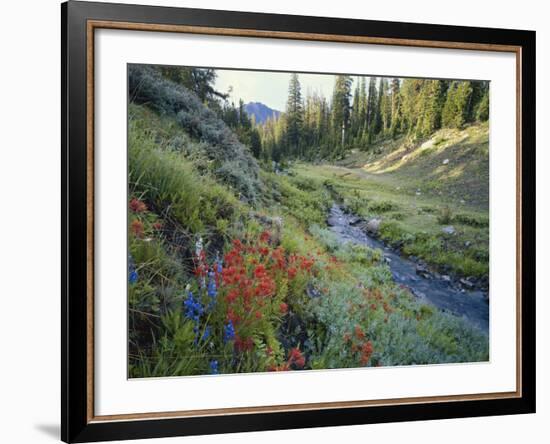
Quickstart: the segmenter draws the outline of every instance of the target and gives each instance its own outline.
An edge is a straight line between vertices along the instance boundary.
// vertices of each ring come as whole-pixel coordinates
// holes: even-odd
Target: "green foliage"
[[[130,121],[128,138],[129,160],[129,180],[131,192],[140,196],[155,207],[165,217],[174,219],[186,229],[193,233],[201,232],[209,225],[213,225],[218,218],[226,219],[233,217],[239,206],[237,200],[233,194],[225,188],[219,185],[207,176],[198,176],[193,164],[177,153],[165,150],[158,149],[154,136],[140,130],[138,126],[134,121]]]
[[[387,200],[380,200],[382,201],[373,202],[368,205],[368,209],[369,211],[377,214],[386,213],[392,211],[398,210],[399,206],[394,202]]]
[[[461,213],[454,216],[454,221],[460,224],[480,228],[484,228],[489,226],[489,219],[486,217],[479,217]]]
[[[303,120],[303,114],[301,88],[298,76],[295,72],[291,76],[289,84],[288,98],[286,108],[286,117],[285,121],[286,125],[286,140],[288,148],[293,155],[300,155],[299,151],[301,143],[301,136]]]
[[[312,368],[335,368],[364,365],[387,366],[438,363],[487,361],[488,357],[488,345],[487,336],[467,324],[462,319],[440,312],[418,302],[407,292],[394,290],[383,284],[375,290],[362,290],[353,285],[353,280],[348,283],[341,281],[318,283],[326,286],[326,296],[311,302],[310,307],[312,314],[319,322],[310,332],[311,340],[306,351],[311,355]],[[366,363],[361,352],[366,341],[370,341],[374,349]],[[368,282],[379,266],[363,269],[361,278]]]
[[[439,224],[446,225],[450,224],[453,220],[453,214],[451,209],[447,205],[440,210],[440,211],[437,217],[437,220]]]
[[[459,81],[452,81],[449,87],[445,103],[442,112],[442,124],[447,127],[462,128],[464,124],[468,121],[469,113],[470,100],[473,92],[473,88],[471,82]]]
[[[176,84],[162,76],[159,71],[152,67],[141,65],[129,65],[129,96],[132,103],[143,104],[161,114],[165,114],[176,119],[183,130],[193,138],[202,142],[204,153],[213,164],[213,173],[251,202],[257,201],[261,186],[258,178],[259,168],[257,163],[249,149],[240,142],[237,137],[217,115],[214,111],[205,106],[196,95],[180,84]]]
[[[272,183],[277,189],[279,199],[287,212],[299,221],[306,227],[313,223],[324,223],[329,206],[331,202],[331,197],[325,188],[319,183],[314,182],[310,179],[296,178],[289,176],[281,176],[271,175]]]
[[[487,91],[483,96],[477,107],[476,115],[476,119],[483,122],[483,121],[487,121],[489,118],[489,94]]]

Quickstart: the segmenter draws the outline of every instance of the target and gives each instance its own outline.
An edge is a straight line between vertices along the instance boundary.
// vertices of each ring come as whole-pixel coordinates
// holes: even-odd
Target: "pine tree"
[[[355,143],[360,135],[362,127],[362,110],[363,104],[361,100],[361,88],[359,79],[357,79],[357,83],[354,92],[351,114],[350,133],[350,139]]]
[[[286,136],[288,149],[290,150],[290,154],[295,156],[300,154],[299,150],[300,148],[302,124],[303,122],[303,106],[302,101],[301,88],[298,76],[296,73],[292,73],[289,83],[288,98],[286,108]]]
[[[449,86],[444,106],[442,112],[442,125],[446,127],[462,128],[468,119],[469,107],[471,104],[471,98],[473,89],[470,81],[453,81]]]
[[[342,75],[338,75],[335,80],[335,84],[332,103],[332,126],[334,141],[340,148],[339,153],[343,153],[346,141],[347,140],[346,135],[349,128],[350,108],[351,88],[352,80],[350,76]]]
[[[379,97],[378,102],[380,119],[379,128],[378,132],[382,132],[383,134],[387,134],[391,125],[391,98],[388,92],[388,82],[386,78],[381,78],[379,86]]]
[[[419,101],[419,115],[415,137],[427,137],[441,127],[441,118],[444,96],[444,90],[443,81],[437,80],[426,80],[421,87]]]
[[[487,90],[483,95],[481,98],[476,110],[476,120],[481,121],[487,121],[489,118],[489,91]]]
[[[390,132],[393,139],[400,130],[400,113],[400,82],[398,78],[393,78],[391,82],[391,125]]]
[[[375,126],[377,122],[378,108],[377,98],[376,91],[376,77],[370,77],[369,82],[367,103],[366,112],[366,123],[367,143],[372,143],[374,137],[375,131]]]

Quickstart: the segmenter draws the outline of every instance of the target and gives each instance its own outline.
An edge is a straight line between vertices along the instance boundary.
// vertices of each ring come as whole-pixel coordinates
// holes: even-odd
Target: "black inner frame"
[[[61,4],[62,114],[61,124],[62,250],[62,329],[61,439],[66,442],[83,442],[300,428],[528,413],[535,412],[535,95],[535,31],[527,31],[330,18],[101,3],[71,1]],[[87,423],[87,216],[86,149],[87,145],[86,64],[87,19],[156,24],[166,24],[355,36],[509,45],[521,46],[521,106],[523,110],[521,162],[522,254],[521,359],[522,397],[500,399],[427,403],[268,413],[240,413],[234,415]]]

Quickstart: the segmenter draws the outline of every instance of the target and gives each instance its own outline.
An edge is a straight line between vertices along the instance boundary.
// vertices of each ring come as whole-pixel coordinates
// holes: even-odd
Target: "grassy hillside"
[[[381,142],[368,152],[357,151],[337,164],[352,168],[360,168],[365,172],[379,177],[380,181],[386,180],[389,185],[395,182],[400,182],[400,191],[413,196],[418,192],[434,196],[441,196],[449,203],[466,209],[473,208],[481,210],[488,210],[489,186],[489,133],[488,122],[470,126],[462,130],[454,129],[443,129],[436,132],[428,139],[420,143],[407,143],[406,138],[402,137],[394,141]]]
[[[425,142],[409,146],[403,138],[377,145],[369,153],[355,152],[337,164],[298,164],[295,169],[297,175],[326,181],[349,210],[367,220],[376,219],[381,220],[379,237],[409,255],[421,258],[444,273],[480,279],[482,286],[487,285],[488,273],[489,223],[488,214],[488,128],[485,123],[460,130],[440,130]],[[444,232],[451,227],[452,234]]]

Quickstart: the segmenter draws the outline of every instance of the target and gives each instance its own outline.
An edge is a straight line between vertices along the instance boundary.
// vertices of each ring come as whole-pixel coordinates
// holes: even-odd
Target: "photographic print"
[[[302,73],[130,64],[128,68],[128,378],[136,378],[486,362],[489,357],[489,82],[481,80],[410,78],[334,73]]]

